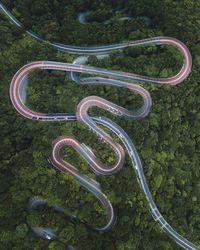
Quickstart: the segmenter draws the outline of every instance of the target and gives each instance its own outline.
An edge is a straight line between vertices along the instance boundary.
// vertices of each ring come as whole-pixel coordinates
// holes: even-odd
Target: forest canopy
[[[29,198],[36,195],[44,197],[50,204],[57,204],[72,213],[95,224],[104,223],[106,213],[96,199],[69,176],[58,172],[49,165],[47,160],[51,152],[51,142],[59,136],[64,135],[71,136],[91,147],[104,162],[113,163],[114,157],[111,150],[103,144],[99,143],[96,138],[84,125],[77,122],[46,123],[28,120],[18,114],[12,105],[9,96],[9,88],[11,80],[16,71],[26,63],[38,60],[59,61],[72,63],[76,55],[56,51],[46,42],[37,41],[25,33],[25,29],[39,33],[45,40],[80,46],[110,44],[157,36],[168,36],[177,38],[186,44],[191,52],[193,60],[192,72],[186,80],[177,86],[173,87],[150,84],[141,84],[152,93],[153,106],[149,116],[141,121],[127,120],[114,117],[108,113],[95,109],[91,113],[103,115],[112,119],[123,128],[134,142],[142,161],[146,178],[155,201],[167,221],[182,235],[199,247],[200,243],[199,231],[200,227],[200,172],[199,168],[200,156],[200,97],[200,72],[200,2],[193,0],[155,0],[149,1],[93,0],[34,0],[6,0],[1,1],[24,26],[24,31],[14,25],[0,12],[0,73],[1,113],[0,127],[1,133],[0,156],[0,249],[10,249],[17,250],[38,249],[63,250],[67,244],[73,245],[75,249],[101,250],[152,249],[176,250],[180,249],[160,228],[150,215],[148,204],[139,186],[130,160],[127,155],[124,169],[111,177],[97,177],[104,191],[111,201],[117,214],[118,220],[112,232],[101,234],[88,231],[83,225],[72,225],[49,207],[29,213],[27,207]],[[141,101],[127,90],[115,87],[78,85],[68,79],[65,73],[57,71],[34,71],[29,78],[27,105],[34,110],[45,112],[75,112],[77,104],[86,96],[97,95],[131,110]],[[172,76],[178,72],[182,64],[182,58],[177,50],[168,46],[148,46],[144,47],[129,48],[111,53],[109,57],[100,60],[95,56],[90,56],[88,61],[89,65],[158,77]],[[48,241],[28,235],[29,225],[54,228],[57,233],[59,241]],[[70,160],[79,170],[90,177],[94,176],[83,159],[72,150],[67,152]],[[92,11],[92,15],[88,16],[84,25],[79,22],[78,15],[86,11]],[[123,16],[133,18],[122,21]]]

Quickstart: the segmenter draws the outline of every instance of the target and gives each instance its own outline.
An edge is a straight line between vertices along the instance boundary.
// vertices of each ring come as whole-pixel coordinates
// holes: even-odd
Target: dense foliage
[[[27,209],[27,203],[30,196],[39,195],[47,199],[50,204],[59,204],[68,211],[95,224],[105,222],[105,212],[95,198],[81,187],[70,176],[59,173],[47,164],[47,159],[51,151],[51,141],[61,135],[73,136],[93,148],[99,157],[110,164],[113,160],[113,156],[109,149],[96,140],[95,135],[91,134],[84,125],[76,123],[46,123],[27,120],[18,114],[12,106],[9,97],[9,86],[13,75],[22,65],[35,60],[53,60],[67,62],[72,62],[75,56],[53,50],[48,44],[38,42],[10,23],[4,16],[0,15],[0,63],[1,117],[0,126],[1,132],[0,159],[0,248],[17,250],[38,249],[62,250],[68,242],[77,249],[104,249],[108,250],[143,249],[147,250],[158,249],[175,250],[180,248],[164,234],[150,215],[144,194],[140,190],[128,156],[123,170],[113,176],[97,178],[115,208],[118,220],[113,231],[106,234],[100,234],[88,231],[83,225],[71,225],[59,214],[48,208],[29,213]],[[102,114],[110,117],[123,127],[134,141],[142,160],[146,176],[156,203],[164,216],[177,231],[200,247],[200,207],[200,172],[199,168],[200,144],[200,97],[199,73],[200,63],[200,2],[193,0],[164,0],[140,1],[132,0],[122,1],[94,0],[39,0],[6,0],[2,1],[27,28],[39,33],[46,39],[71,44],[102,44],[162,35],[175,37],[183,41],[189,48],[193,57],[193,69],[189,77],[177,87],[146,85],[152,96],[153,106],[150,115],[142,121],[127,120],[113,117],[109,114],[95,109],[91,112]],[[132,108],[140,101],[126,90],[115,87],[95,86],[79,86],[68,80],[63,72],[49,71],[37,71],[30,75],[28,91],[28,105],[37,111],[54,112],[74,112],[79,101],[89,95],[101,96],[125,107]],[[168,46],[156,47],[149,47],[126,49],[100,61],[94,56],[89,57],[89,64],[143,74],[164,77],[176,73],[180,68],[182,59],[177,51]],[[28,236],[28,224],[54,228],[57,232],[60,242],[51,242]],[[92,174],[83,160],[70,149],[67,158],[82,171],[92,177]],[[78,14],[87,10],[94,11],[92,17],[88,18],[88,24],[83,25],[78,22]],[[139,18],[122,21],[118,18],[124,16],[139,17],[144,15],[152,21],[149,23]],[[123,9],[123,12],[112,12],[117,8]],[[104,22],[109,18],[109,23]]]

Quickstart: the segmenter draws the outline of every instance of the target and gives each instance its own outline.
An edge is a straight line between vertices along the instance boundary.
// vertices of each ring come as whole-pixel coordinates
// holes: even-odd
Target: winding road
[[[189,75],[192,65],[192,60],[191,55],[187,47],[177,39],[169,37],[156,37],[146,39],[113,45],[94,47],[81,47],[64,45],[56,43],[50,43],[54,48],[68,52],[84,55],[91,55],[89,54],[101,55],[109,53],[113,50],[120,49],[131,46],[152,45],[150,44],[158,45],[165,44],[174,46],[179,50],[184,59],[184,63],[178,74],[172,77],[166,78],[156,78],[124,72],[110,70],[83,65],[50,61],[38,61],[27,64],[17,71],[11,82],[10,89],[10,98],[15,109],[23,116],[29,119],[48,122],[63,121],[77,121],[85,123],[92,132],[96,134],[100,141],[109,145],[116,155],[116,163],[112,166],[107,166],[98,160],[90,148],[76,140],[70,137],[62,136],[54,140],[52,144],[52,153],[50,157],[50,161],[53,166],[62,172],[66,172],[74,177],[79,183],[96,196],[105,208],[107,212],[107,224],[103,226],[94,228],[100,231],[108,231],[115,225],[116,217],[111,203],[103,192],[98,182],[84,175],[74,166],[63,160],[60,155],[60,151],[63,147],[68,146],[72,147],[84,158],[96,175],[108,175],[118,172],[123,166],[125,155],[123,147],[114,141],[110,135],[105,132],[100,125],[109,129],[119,137],[126,149],[132,161],[133,167],[136,173],[138,182],[148,201],[151,214],[154,219],[167,234],[178,244],[185,249],[196,250],[199,248],[176,232],[168,223],[161,214],[153,200],[143,170],[140,158],[134,145],[127,133],[119,126],[109,119],[104,117],[90,117],[88,114],[88,109],[94,106],[108,111],[115,115],[135,119],[141,119],[147,116],[150,111],[152,103],[149,92],[142,87],[127,81],[132,81],[171,85],[176,85],[180,83]],[[90,96],[85,98],[79,103],[75,114],[68,113],[54,114],[39,113],[29,109],[23,102],[21,95],[20,86],[31,71],[36,69],[49,70],[59,70],[77,74],[84,73],[92,75],[91,77],[83,78],[72,78],[79,84],[90,84],[92,85],[101,84],[113,86],[124,87],[128,89],[134,94],[140,95],[143,99],[143,106],[134,112],[126,109],[97,96]],[[0,7],[7,16],[17,25],[21,27],[23,25],[7,11],[2,4]],[[40,36],[28,30],[29,34],[36,38]]]

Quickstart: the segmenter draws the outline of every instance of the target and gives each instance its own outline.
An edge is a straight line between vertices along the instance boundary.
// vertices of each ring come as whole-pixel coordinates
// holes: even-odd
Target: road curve
[[[127,82],[128,80],[171,85],[176,85],[180,83],[189,75],[192,65],[192,60],[191,55],[187,47],[177,39],[168,37],[156,37],[120,44],[96,47],[82,47],[63,45],[56,43],[50,43],[54,48],[72,53],[87,55],[92,54],[98,55],[108,53],[113,50],[120,49],[131,46],[154,44],[158,45],[165,44],[174,46],[182,53],[184,60],[183,65],[179,73],[172,77],[166,78],[156,78],[123,72],[109,70],[81,65],[67,63],[44,61],[39,61],[27,64],[17,71],[11,82],[10,89],[10,97],[13,105],[20,114],[29,119],[44,121],[77,121],[84,122],[99,138],[103,142],[109,144],[116,156],[116,161],[114,165],[110,167],[99,162],[91,150],[85,145],[72,138],[62,136],[53,141],[52,146],[52,153],[50,159],[51,163],[58,169],[71,175],[87,189],[96,196],[106,209],[107,213],[107,225],[94,228],[100,231],[109,231],[113,226],[116,219],[112,205],[101,189],[100,184],[84,175],[79,172],[77,168],[65,161],[60,156],[60,151],[62,147],[67,146],[73,147],[87,162],[96,175],[106,175],[114,173],[118,171],[122,168],[124,161],[124,149],[109,136],[99,125],[109,128],[112,131],[120,138],[129,154],[136,174],[139,185],[144,193],[149,204],[151,214],[155,221],[159,223],[160,227],[178,244],[185,249],[196,250],[199,248],[177,233],[166,221],[160,213],[152,198],[143,170],[141,162],[135,147],[131,140],[124,130],[112,121],[104,117],[90,117],[87,110],[91,107],[96,106],[110,112],[115,115],[136,119],[144,118],[150,112],[151,106],[151,98],[149,92],[142,87],[132,83]],[[135,94],[139,94],[143,99],[143,106],[139,109],[133,112],[112,103],[102,98],[95,96],[87,97],[80,102],[77,108],[76,114],[67,113],[61,114],[46,114],[33,111],[26,107],[20,95],[20,87],[24,80],[31,71],[37,69],[49,70],[47,69],[59,70],[76,73],[85,73],[93,75],[89,78],[81,78],[79,84],[102,84],[127,88]],[[22,27],[22,24],[6,10],[4,6],[0,4],[0,8],[17,26]],[[39,36],[31,31],[26,31],[38,40]]]

